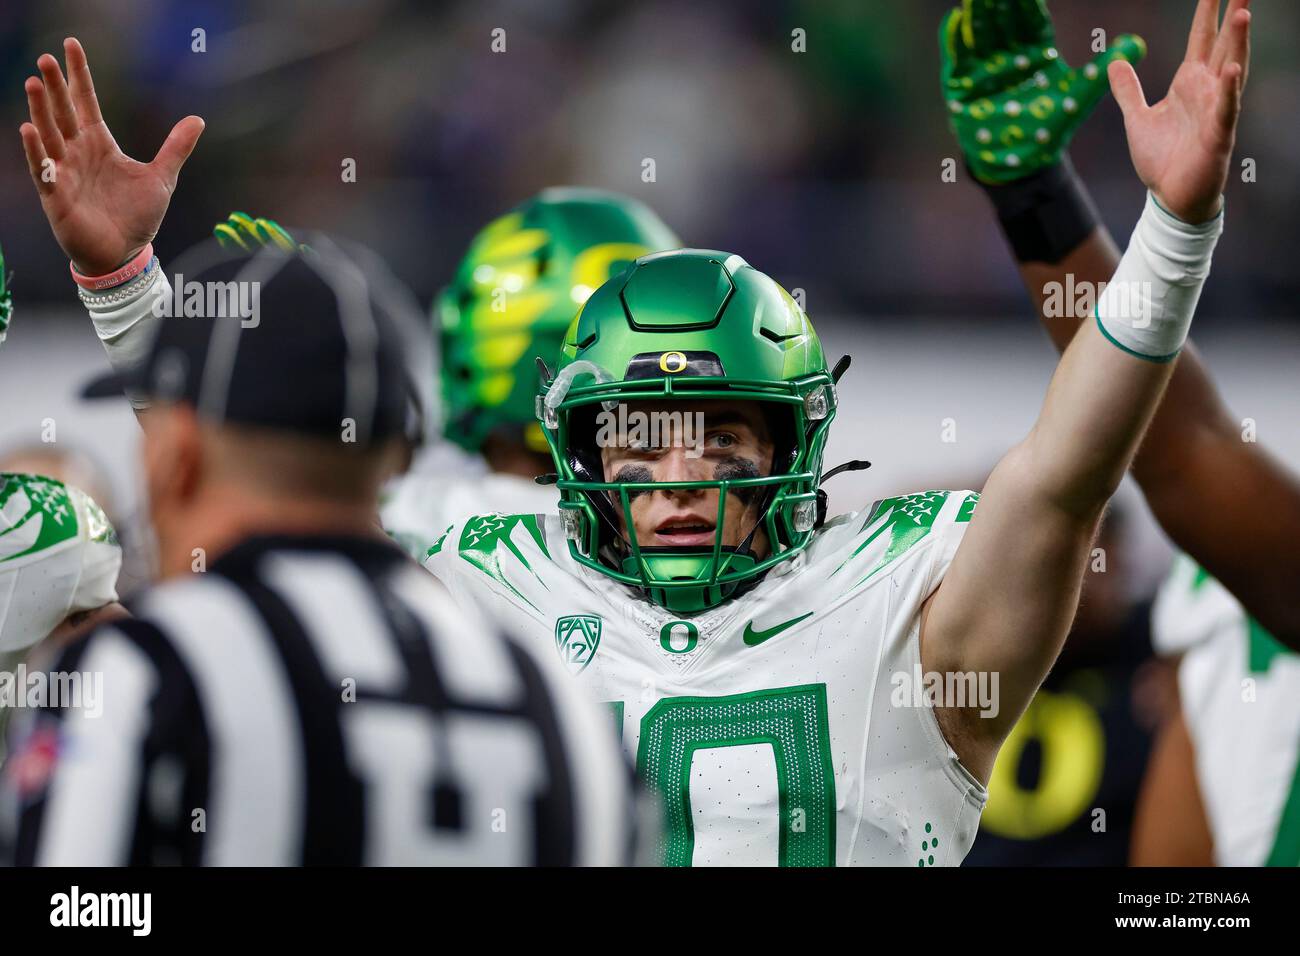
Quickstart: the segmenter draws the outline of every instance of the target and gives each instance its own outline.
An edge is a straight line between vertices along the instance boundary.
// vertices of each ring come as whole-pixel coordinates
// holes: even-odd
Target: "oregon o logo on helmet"
[[[659,365],[660,369],[666,373],[673,374],[683,371],[688,366],[688,361],[685,355],[679,351],[669,351],[662,354],[660,358]]]

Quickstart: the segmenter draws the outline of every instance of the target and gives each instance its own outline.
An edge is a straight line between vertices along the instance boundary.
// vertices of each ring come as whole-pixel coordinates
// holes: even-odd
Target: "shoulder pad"
[[[544,558],[551,558],[537,514],[504,515],[499,513],[470,517],[462,524],[457,542],[457,550],[460,558],[508,589],[522,600],[535,607],[507,580],[506,569],[517,564],[537,577],[537,573],[520,546],[530,540]],[[529,538],[516,542],[512,537],[517,526],[524,528]],[[454,529],[454,525],[430,551],[430,556],[444,547],[443,541]]]
[[[16,560],[51,548],[78,535],[79,527],[77,510],[66,486],[55,479],[34,475],[10,473],[0,473],[0,562]]]
[[[933,490],[878,500],[869,510],[856,535],[863,536],[855,548],[831,574],[837,573],[866,550],[883,539],[887,542],[880,557],[854,585],[861,584],[928,537],[937,526],[947,523],[956,524],[969,522],[979,498],[979,493]],[[941,513],[949,514],[942,523],[938,520]]]

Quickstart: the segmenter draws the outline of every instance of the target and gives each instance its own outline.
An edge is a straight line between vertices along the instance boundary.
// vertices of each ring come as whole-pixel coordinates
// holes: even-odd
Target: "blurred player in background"
[[[126,615],[117,601],[116,583],[121,562],[121,550],[110,522],[95,502],[79,489],[42,475],[0,472],[0,672],[6,684],[0,694],[0,761],[6,753],[5,730],[15,702],[11,696],[25,694],[28,686],[18,678],[17,668],[43,640],[52,650],[94,624]]]
[[[123,514],[111,489],[108,473],[101,463],[82,448],[61,441],[47,444],[26,444],[14,446],[0,454],[0,471],[42,475],[82,490],[102,509],[110,525],[114,528],[121,551],[121,567],[117,581],[117,592],[124,602],[149,583],[153,574],[147,529],[140,527],[137,514]]]
[[[537,357],[553,366],[559,355],[565,329],[594,290],[642,254],[679,247],[680,241],[652,211],[635,199],[599,190],[572,188],[546,189],[481,230],[433,307],[439,339],[444,443],[435,446],[387,491],[381,512],[384,527],[419,558],[455,521],[486,510],[507,513],[554,511],[559,497],[552,486],[539,486],[533,479],[552,470],[547,444],[536,417]]]
[[[1157,650],[1177,659],[1179,707],[1165,728],[1149,768],[1136,825],[1132,862],[1137,865],[1300,866],[1300,657],[1277,642],[1222,585],[1188,557],[1180,555],[1157,597],[1153,624]]]
[[[43,640],[55,648],[97,622],[125,615],[115,591],[123,554],[110,520],[89,493],[67,482],[74,480],[90,489],[96,479],[92,468],[59,450],[46,446],[13,451],[0,458],[0,681],[0,763],[6,758],[6,728],[18,695],[28,692],[18,667]],[[12,295],[3,255],[0,251],[0,346],[7,335],[13,311]]]
[[[1218,0],[1197,0],[1185,58],[1164,101],[1149,108],[1132,65],[1146,50],[1139,37],[1123,37],[1081,70],[1068,69],[1056,50],[1053,28],[1042,0],[974,0],[950,12],[940,31],[943,91],[952,124],[972,176],[989,194],[1041,321],[1059,350],[1069,345],[1083,318],[1072,300],[1061,310],[1061,289],[1096,289],[1113,278],[1120,253],[1064,152],[1070,140],[1105,92],[1108,78],[1130,131],[1141,122],[1163,130],[1159,148],[1131,150],[1135,165],[1144,178],[1166,171],[1180,153],[1215,150],[1224,161],[1231,157],[1235,136],[1208,141],[1196,118],[1217,92],[1214,73],[1235,60],[1243,65],[1242,90],[1249,61],[1250,0],[1230,0],[1220,29]],[[1189,344],[1179,358],[1168,393],[1143,442],[1132,471],[1155,516],[1170,538],[1219,580],[1271,634],[1300,650],[1300,481],[1258,443],[1243,441],[1239,423],[1224,405],[1196,349]],[[1232,119],[1226,111],[1217,118],[1224,130]]]
[[[552,365],[560,350],[565,329],[594,289],[643,254],[679,247],[680,241],[652,211],[635,199],[600,190],[556,186],[543,191],[482,229],[434,304],[433,315],[439,342],[439,386],[442,398],[442,441],[423,452],[409,471],[390,484],[382,498],[381,516],[384,527],[407,550],[419,559],[455,520],[492,509],[505,513],[554,511],[558,497],[553,487],[538,485],[533,479],[551,470],[550,456],[535,413],[539,356]],[[236,213],[214,230],[220,242],[249,250],[270,243],[291,248],[294,240],[275,222]]]

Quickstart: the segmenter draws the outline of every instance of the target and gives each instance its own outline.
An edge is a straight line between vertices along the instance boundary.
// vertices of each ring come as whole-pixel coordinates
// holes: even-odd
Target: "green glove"
[[[4,343],[12,313],[12,294],[8,286],[8,274],[6,270],[2,249],[0,252],[0,344]]]
[[[1071,69],[1061,58],[1055,46],[1054,29],[1043,0],[966,0],[946,16],[940,28],[941,77],[951,125],[971,170],[983,183],[998,184],[1020,179],[1057,163],[1076,131],[1108,90],[1107,64],[1118,57],[1135,64],[1145,56],[1146,44],[1138,35],[1124,34],[1082,69]]]
[[[296,242],[289,233],[274,221],[264,218],[254,218],[245,213],[236,211],[231,213],[227,220],[214,226],[213,233],[222,247],[250,252],[268,245],[273,245],[287,252],[299,251],[308,248]]]

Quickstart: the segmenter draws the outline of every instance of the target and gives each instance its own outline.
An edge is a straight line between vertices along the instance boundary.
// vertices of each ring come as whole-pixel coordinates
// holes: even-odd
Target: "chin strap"
[[[819,485],[838,474],[848,471],[860,471],[865,470],[871,466],[870,462],[862,460],[850,460],[839,465],[822,474],[818,481]],[[820,528],[825,522],[828,510],[829,501],[827,493],[819,487],[816,493],[816,516],[815,527]],[[840,362],[847,367],[847,355]]]
[[[834,467],[821,475],[818,484],[822,484],[832,477],[844,472],[862,471],[871,467],[871,462],[863,460],[851,460]]]

